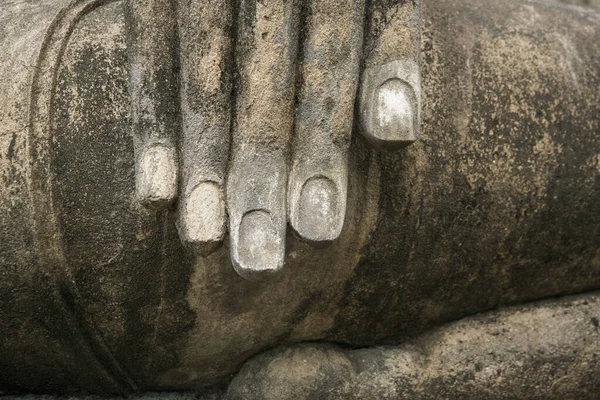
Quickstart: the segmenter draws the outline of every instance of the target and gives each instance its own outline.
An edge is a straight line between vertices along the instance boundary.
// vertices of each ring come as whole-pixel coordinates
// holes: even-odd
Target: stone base
[[[600,291],[588,294],[544,301],[473,316],[447,325],[397,346],[390,346],[350,349],[327,343],[306,343],[279,347],[248,360],[226,389],[215,388],[203,394],[177,393],[150,393],[131,397],[137,400],[164,400],[277,399],[492,399],[597,399],[600,394]],[[97,396],[63,397],[26,395],[5,397],[16,400],[101,399]]]

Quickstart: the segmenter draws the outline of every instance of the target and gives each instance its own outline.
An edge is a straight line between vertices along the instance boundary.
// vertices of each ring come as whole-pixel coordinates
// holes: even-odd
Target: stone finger
[[[125,8],[126,12],[128,36],[132,114],[132,126],[134,143],[136,188],[138,200],[145,205],[158,208],[170,205],[177,196],[178,166],[178,158],[176,148],[176,136],[178,128],[175,49],[176,45],[176,21],[174,5],[171,0],[127,0]]]
[[[313,242],[331,242],[340,235],[345,218],[348,175],[348,154],[353,123],[354,104],[357,90],[363,41],[364,0],[309,0],[307,10],[307,32],[304,44],[298,109],[296,117],[292,164],[289,181],[288,202],[290,225],[303,239]]]
[[[236,104],[233,134],[232,157],[227,187],[228,208],[230,219],[231,258],[236,271],[246,279],[256,279],[279,271],[284,264],[286,225],[287,151],[293,127],[293,117],[295,78],[299,22],[298,0],[241,0],[236,49],[236,66],[238,77],[236,84]]]
[[[224,189],[230,138],[231,112],[231,63],[232,41],[231,37],[232,15],[232,0],[192,0],[179,2],[178,8],[181,74],[180,87],[182,121],[182,135],[180,143],[181,165],[180,172],[181,176],[180,199],[178,205],[178,231],[184,244],[202,255],[206,255],[216,249],[223,240],[226,229],[226,217]]]
[[[420,40],[421,36],[421,0],[411,2],[400,2],[387,7],[382,4],[375,4],[371,13],[371,18],[368,24],[371,28],[365,48],[365,68],[363,72],[359,99],[360,133],[373,145],[381,149],[394,150],[408,146],[418,139],[420,130],[421,106]],[[382,32],[377,31],[380,27],[380,20],[390,21]]]

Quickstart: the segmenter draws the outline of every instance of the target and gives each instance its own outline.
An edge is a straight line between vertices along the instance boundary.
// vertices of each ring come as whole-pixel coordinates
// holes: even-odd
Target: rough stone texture
[[[596,12],[537,1],[497,0],[443,0],[424,3],[422,56],[423,108],[420,142],[397,154],[376,154],[355,133],[350,154],[347,218],[340,239],[328,247],[314,248],[289,234],[286,239],[287,267],[273,281],[248,282],[235,275],[225,247],[204,260],[184,251],[174,226],[175,213],[151,211],[140,206],[135,199],[133,144],[130,133],[129,76],[121,2],[82,0],[69,6],[67,0],[38,1],[10,0],[0,5],[0,93],[9,93],[0,97],[0,323],[0,387],[8,391],[126,393],[145,390],[194,389],[228,381],[246,359],[273,346],[308,341],[330,341],[352,346],[398,343],[443,323],[502,306],[600,288],[599,118],[600,18]],[[384,48],[394,36],[385,33],[402,26],[393,15],[405,2],[381,1],[368,12],[365,46],[373,35],[381,35]]]
[[[236,90],[231,152],[227,188],[227,201],[229,217],[229,232],[231,260],[236,271],[247,279],[255,280],[278,272],[282,269],[285,259],[287,212],[285,200],[287,180],[287,151],[293,130],[296,71],[296,61],[298,52],[301,3],[297,0],[256,2],[251,0],[241,0],[239,7],[235,56],[237,73],[239,77]]]
[[[376,347],[353,350],[346,350],[331,345],[307,344],[275,349],[248,361],[233,380],[225,397],[229,400],[322,399],[508,399],[597,399],[600,388],[598,373],[600,361],[600,295],[596,293],[589,295],[550,301],[472,317],[456,322],[396,347]]]
[[[302,28],[305,33],[303,42],[294,135],[287,196],[290,225],[298,235],[308,241],[322,244],[333,241],[338,238],[342,230],[346,212],[348,173],[348,156],[351,140],[354,110],[362,56],[365,0],[327,1],[312,1],[307,2]]]
[[[600,8],[600,0],[555,0],[564,3],[571,4],[579,6],[596,8],[596,9]]]
[[[176,392],[149,392],[137,395],[133,395],[126,397],[129,400],[220,400],[223,395],[223,390],[212,390],[207,394],[202,393]],[[27,395],[6,395],[2,397],[5,400],[118,400],[125,399],[125,397],[112,397],[84,394],[79,394],[75,396],[40,395],[35,395],[29,394]]]
[[[232,101],[232,49],[234,41],[232,37],[233,12],[231,0],[177,1],[179,32],[180,88],[182,132],[179,143],[181,158],[181,177],[178,207],[178,225],[180,237],[184,243],[199,253],[210,253],[221,244],[226,232],[225,196],[224,191],[230,141],[230,132]]]
[[[170,0],[125,0],[124,5],[127,30],[130,84],[132,131],[136,163],[136,188],[139,201],[148,206],[159,208],[165,207],[173,203],[177,195],[178,169],[178,155],[176,148],[179,118],[177,96],[177,30],[175,2]]]
[[[483,314],[454,322],[397,346],[370,347],[352,350],[329,344],[310,343],[279,347],[252,358],[245,364],[227,387],[216,387],[201,393],[149,393],[128,398],[135,400],[207,400],[332,399],[535,399],[596,399],[600,388],[598,370],[600,359],[600,292],[545,301]],[[30,396],[6,396],[6,400],[66,400],[70,397]],[[80,395],[78,399],[101,400],[96,396]]]

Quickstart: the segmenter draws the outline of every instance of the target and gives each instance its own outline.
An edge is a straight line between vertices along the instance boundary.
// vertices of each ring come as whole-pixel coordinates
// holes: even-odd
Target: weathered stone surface
[[[230,400],[311,399],[484,399],[597,399],[600,388],[598,373],[600,365],[600,296],[596,293],[589,295],[550,301],[464,319],[398,346],[346,350],[330,345],[308,344],[279,348],[256,357],[247,362],[232,382],[225,398]]]
[[[488,313],[454,322],[397,346],[370,347],[352,350],[329,344],[310,343],[279,347],[252,358],[245,363],[228,387],[215,387],[201,393],[148,393],[128,398],[136,400],[201,400],[338,399],[533,399],[596,399],[600,388],[598,373],[600,354],[600,293],[596,293],[545,301]],[[67,400],[71,397],[30,396],[6,396],[6,400]],[[100,400],[97,396],[81,395],[77,399]]]
[[[211,390],[212,393],[205,394],[201,393],[177,392],[149,392],[142,394],[128,396],[127,399],[132,400],[217,400],[221,399],[223,394],[222,391],[215,391]],[[109,397],[96,395],[82,394],[71,396],[45,395],[35,395],[30,394],[26,395],[7,395],[3,396],[3,399],[8,400],[116,400],[125,399],[125,397]]]
[[[328,247],[315,248],[289,234],[286,238],[287,266],[275,280],[252,283],[234,274],[226,247],[206,258],[192,256],[182,247],[175,228],[175,212],[146,210],[136,202],[127,54],[122,4],[117,1],[21,1],[11,0],[0,5],[0,174],[2,181],[0,198],[0,388],[58,392],[126,393],[143,390],[194,389],[228,381],[245,359],[273,346],[308,341],[329,341],[355,346],[398,343],[448,321],[511,304],[600,288],[599,118],[600,16],[580,8],[512,0],[446,0],[424,3],[422,57],[423,110],[420,142],[397,154],[378,154],[354,134],[350,154],[347,216],[341,237]],[[367,16],[365,46],[378,42],[378,57],[384,57],[406,25],[394,17],[397,1],[374,2]]]
[[[600,1],[598,0],[554,0],[564,3],[571,4],[579,6],[596,8],[596,9],[600,8]]]

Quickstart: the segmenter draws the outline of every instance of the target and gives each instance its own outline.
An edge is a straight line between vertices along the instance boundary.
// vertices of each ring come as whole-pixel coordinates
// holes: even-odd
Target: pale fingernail
[[[295,221],[293,221],[293,226],[297,233],[304,239],[313,242],[329,242],[335,240],[339,236],[344,217],[340,211],[339,193],[334,182],[327,178],[323,177],[315,177],[307,180],[303,186],[298,200]]]
[[[284,261],[285,245],[285,239],[284,232],[279,232],[269,212],[258,210],[252,211],[244,215],[239,226],[239,235],[237,253],[237,259],[234,255],[233,263],[236,270],[240,275],[246,279],[253,280],[258,280],[273,274],[282,269]]]
[[[365,138],[378,148],[394,150],[408,146],[418,140],[420,125],[421,91],[421,84],[420,69],[418,63],[413,60],[398,60],[376,67],[367,68],[364,72],[360,100],[360,114],[361,132]]]
[[[416,110],[415,97],[413,90],[406,82],[398,79],[389,79],[379,87],[376,99],[376,109],[375,113],[378,135],[383,141],[400,142],[404,144],[409,144],[413,142],[417,139],[415,129]]]
[[[177,193],[178,170],[176,153],[174,148],[166,146],[162,144],[156,144],[146,148],[140,158],[138,168],[136,172],[136,184],[138,200],[144,205],[155,208],[159,208],[168,207],[175,200]]]
[[[188,195],[181,199],[178,228],[180,237],[183,243],[202,256],[206,256],[218,248],[225,235],[225,205],[221,189],[215,182],[202,182],[193,189]]]

